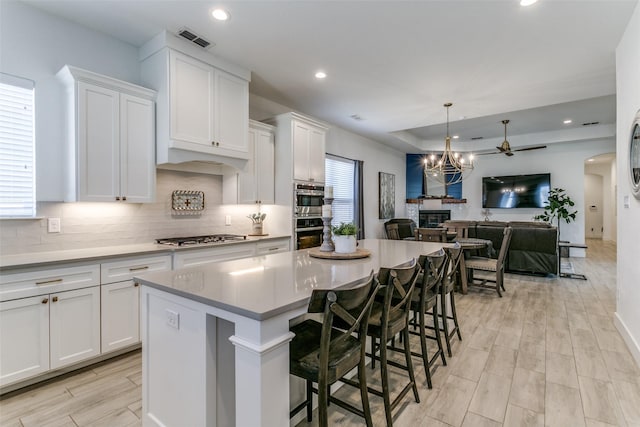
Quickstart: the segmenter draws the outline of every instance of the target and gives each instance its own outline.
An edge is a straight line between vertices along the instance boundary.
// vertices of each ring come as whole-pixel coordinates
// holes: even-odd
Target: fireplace
[[[419,210],[419,227],[424,228],[434,228],[443,222],[451,219],[451,210]]]

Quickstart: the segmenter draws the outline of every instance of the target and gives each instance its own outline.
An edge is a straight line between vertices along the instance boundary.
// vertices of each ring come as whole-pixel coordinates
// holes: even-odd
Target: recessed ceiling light
[[[315,77],[318,79],[323,79],[327,77],[327,75],[326,73],[322,71],[319,71],[315,73]]]
[[[586,161],[590,162],[594,162],[594,160],[595,159],[591,158]]]
[[[568,124],[572,123],[572,120],[571,119],[567,119],[563,121],[564,124]]]
[[[520,0],[520,5],[523,6],[528,6],[532,5],[538,1],[539,0]]]
[[[459,135],[453,135],[452,139],[453,138],[454,139],[458,139],[459,137]]]
[[[211,13],[213,17],[217,20],[221,21],[225,21],[229,19],[230,15],[226,10],[217,8],[219,9],[214,9]]]

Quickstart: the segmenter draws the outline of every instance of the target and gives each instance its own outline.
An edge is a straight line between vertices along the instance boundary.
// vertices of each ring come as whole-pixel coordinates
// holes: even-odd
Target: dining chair
[[[399,234],[399,229],[398,224],[394,224],[390,223],[385,225],[386,232],[387,236],[388,239],[395,240],[401,240]]]
[[[502,297],[502,291],[505,291],[504,284],[504,272],[506,255],[507,255],[511,239],[512,231],[512,227],[504,227],[503,236],[499,254],[497,259],[477,256],[473,256],[465,259],[466,269],[468,273],[468,286],[477,286],[486,288],[495,289],[500,297]],[[474,279],[474,273],[475,270],[495,273],[495,278],[490,278]],[[492,282],[494,285],[487,284]]]
[[[374,360],[379,360],[382,380],[382,389],[371,387],[367,388],[370,393],[383,398],[384,403],[387,426],[393,426],[392,411],[412,389],[416,403],[420,403],[412,362],[409,338],[409,316],[412,298],[417,281],[417,277],[421,270],[416,260],[412,259],[409,263],[393,268],[381,268],[376,276],[381,287],[378,297],[372,307],[367,333],[371,338],[372,352],[368,355]],[[389,365],[408,372],[409,380],[392,402],[390,394]],[[402,334],[405,360],[405,365],[388,358],[388,351],[395,349],[386,345],[398,334]]]
[[[308,421],[312,421],[312,393],[318,393],[318,406],[319,426],[328,427],[328,406],[331,402],[364,418],[368,427],[373,426],[368,397],[366,374],[366,343],[368,322],[375,297],[378,292],[379,286],[372,271],[369,277],[352,288],[331,290],[315,289],[312,293],[307,313],[323,313],[321,323],[312,319],[308,319],[290,328],[295,335],[290,344],[290,373],[306,380],[306,399],[289,413],[291,418],[306,407]],[[356,367],[362,405],[362,410],[347,401],[338,399],[330,395],[330,386],[341,379]],[[313,389],[313,383],[317,383],[317,389]]]
[[[448,220],[443,223],[443,225],[448,231],[457,233],[457,238],[467,238],[468,236],[469,225],[469,221]]]
[[[415,231],[415,240],[418,241],[442,242],[446,242],[447,240],[446,228],[417,228]]]
[[[422,273],[418,276],[418,280],[411,304],[411,310],[414,314],[413,328],[409,332],[420,337],[421,353],[411,352],[414,356],[422,358],[425,370],[428,388],[432,389],[431,368],[440,356],[443,366],[447,365],[441,338],[438,317],[438,290],[444,277],[444,273],[448,265],[448,258],[443,249],[433,254],[420,256],[418,262],[422,268]],[[426,339],[435,340],[438,348],[430,358],[428,354]],[[433,324],[434,335],[427,335],[427,315],[431,315]]]

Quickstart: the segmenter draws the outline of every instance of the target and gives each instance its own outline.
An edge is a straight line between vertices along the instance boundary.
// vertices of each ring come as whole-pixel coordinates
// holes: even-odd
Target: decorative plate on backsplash
[[[172,209],[175,213],[190,214],[200,214],[204,209],[204,192],[200,191],[176,190],[172,192]]]

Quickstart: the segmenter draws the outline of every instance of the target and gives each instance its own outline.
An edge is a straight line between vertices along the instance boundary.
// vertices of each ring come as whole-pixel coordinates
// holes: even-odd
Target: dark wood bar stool
[[[377,274],[377,278],[381,286],[378,297],[374,303],[369,320],[368,335],[372,338],[371,342],[372,350],[371,354],[373,367],[373,360],[378,359],[380,364],[382,383],[382,391],[368,386],[369,392],[377,396],[382,397],[384,402],[387,426],[392,426],[392,411],[399,404],[409,391],[413,390],[414,397],[416,402],[420,402],[413,369],[409,339],[409,315],[412,297],[417,281],[418,274],[422,270],[414,258],[406,265],[393,268],[381,268]],[[389,364],[408,372],[409,380],[393,401],[391,401],[388,368]],[[387,343],[400,332],[402,336],[404,345],[405,365],[396,362],[388,359],[387,350],[393,350],[393,347],[387,347]],[[378,350],[380,355],[376,356]]]
[[[461,341],[462,339],[456,312],[455,301],[455,293],[454,291],[457,280],[457,275],[460,274],[459,269],[460,258],[464,255],[461,247],[450,247],[445,249],[449,259],[447,270],[439,287],[440,301],[440,311],[439,316],[441,317],[443,325],[442,329],[444,332],[448,356],[452,357],[451,344],[451,339],[456,334]],[[446,305],[447,297],[449,298],[451,310],[451,315],[447,314]],[[453,320],[454,324],[453,329],[449,330],[449,324],[448,320]]]
[[[421,353],[412,352],[412,355],[422,358],[427,380],[428,388],[432,389],[431,372],[431,368],[440,356],[443,365],[447,365],[442,342],[440,334],[438,306],[437,301],[438,291],[444,276],[445,271],[448,265],[448,258],[444,250],[438,253],[424,256],[420,256],[418,262],[422,268],[423,273],[419,277],[411,304],[411,310],[414,314],[413,328],[409,332],[420,337],[421,349]],[[437,342],[438,348],[430,358],[428,354],[426,339],[431,339]],[[427,314],[432,316],[434,335],[427,335],[426,331],[428,328],[426,321]]]
[[[310,319],[292,327],[291,331],[296,334],[290,344],[290,373],[306,380],[306,399],[289,413],[291,417],[306,407],[308,421],[312,421],[312,391],[318,394],[319,427],[328,427],[328,405],[329,401],[364,418],[367,426],[373,426],[369,404],[366,377],[366,342],[368,322],[374,300],[379,288],[372,271],[370,276],[362,283],[353,288],[347,289],[324,290],[318,289],[313,291],[307,313],[323,313],[322,323]],[[336,398],[330,395],[330,386],[356,367],[358,368],[358,386],[361,392],[362,410],[347,402]],[[314,381],[318,385],[317,389],[312,388]]]

